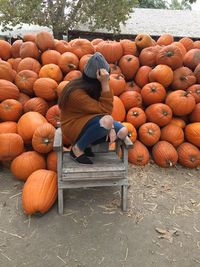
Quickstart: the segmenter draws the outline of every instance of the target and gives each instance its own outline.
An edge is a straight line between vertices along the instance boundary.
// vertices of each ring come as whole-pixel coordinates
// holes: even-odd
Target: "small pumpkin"
[[[156,42],[157,42],[158,45],[162,46],[166,46],[172,44],[174,42],[174,38],[172,34],[168,33],[165,33],[163,34],[158,38]]]
[[[52,171],[57,172],[57,153],[54,151],[52,151],[48,153],[47,158],[47,169]]]
[[[43,98],[39,97],[33,97],[24,104],[24,113],[26,113],[32,111],[37,112],[44,116],[45,116],[48,109],[48,105],[46,101]]]
[[[22,104],[18,101],[14,99],[6,99],[0,103],[0,119],[3,121],[18,121],[22,113],[22,108],[23,110]]]
[[[50,78],[56,81],[56,82],[60,82],[62,80],[63,76],[62,72],[59,66],[55,64],[51,63],[51,64],[44,65],[40,70],[39,73],[39,77],[42,78]]]
[[[173,145],[175,148],[184,142],[184,133],[182,128],[170,122],[171,123],[165,126],[161,129],[161,140],[167,141]]]
[[[29,70],[33,71],[38,74],[39,74],[39,73],[41,66],[39,62],[36,59],[28,57],[23,59],[19,62],[17,69],[17,72],[19,72],[23,70]]]
[[[17,40],[13,42],[11,48],[11,54],[13,58],[20,58],[20,48],[23,42],[22,40]]]
[[[118,64],[120,68],[122,73],[124,76],[127,81],[128,79],[128,81],[133,79],[135,75],[139,68],[139,61],[138,57],[137,57],[133,55],[125,55],[121,57]]]
[[[11,44],[8,42],[4,40],[0,40],[0,58],[3,60],[8,60],[11,56]]]
[[[17,133],[17,123],[12,121],[7,121],[5,122],[1,122],[0,125],[0,134],[5,133]]]
[[[186,142],[184,142],[177,148],[178,158],[178,162],[183,166],[189,168],[195,168],[199,166],[200,164],[200,151],[197,147],[190,143]]]
[[[96,51],[101,53],[104,56],[108,63],[113,63],[113,64],[117,62],[123,55],[123,47],[121,43],[116,41],[108,40],[107,41],[103,41],[97,44],[96,49]]]
[[[187,125],[186,124],[185,131],[185,136],[188,141],[193,144],[199,147],[200,147],[200,122],[193,122],[195,123],[191,123]]]
[[[0,79],[0,101],[2,101],[6,99],[18,99],[19,95],[19,90],[16,85],[9,81],[2,79]]]
[[[136,140],[133,145],[133,148],[129,149],[128,152],[128,161],[133,164],[136,165],[142,166],[146,165],[149,161],[150,157],[148,149],[143,145],[140,141]]]
[[[195,107],[191,113],[189,117],[191,123],[192,122],[200,122],[200,103],[199,103],[195,105]]]
[[[188,87],[186,91],[192,95],[195,99],[196,103],[199,103],[200,101],[200,84],[195,84],[193,85],[189,87]]]
[[[196,82],[196,78],[194,74],[189,68],[185,67],[179,67],[181,68],[177,68],[174,72],[173,79],[173,83],[172,81],[171,87],[173,90],[177,90],[182,89],[180,90],[185,90]]]
[[[56,99],[57,95],[56,94],[56,89],[58,86],[57,82],[54,80],[50,78],[40,78],[36,80],[33,86],[33,89],[36,96],[43,98],[48,101],[50,101]],[[45,91],[44,89],[45,87]]]
[[[200,49],[192,49],[188,51],[185,55],[183,59],[183,61],[184,65],[192,70],[196,70],[194,69],[196,68],[199,63],[200,65]]]
[[[148,83],[145,85],[144,86],[141,91],[142,100],[143,100],[145,105],[151,105],[151,104],[164,102],[166,95],[166,91],[163,85],[159,83],[155,82],[151,82],[153,83]]]
[[[110,77],[109,81],[109,85],[115,96],[119,96],[120,95],[124,92],[126,87],[126,83],[124,78],[123,75],[115,74],[111,74]]]
[[[33,87],[34,82],[37,80],[38,76],[34,71],[28,70],[23,70],[19,72],[18,72],[15,78],[15,83],[20,90],[25,93],[31,96],[34,94]]]
[[[142,105],[142,98],[141,94],[135,91],[127,91],[123,92],[120,96],[120,98],[123,103],[126,110],[127,111],[132,108],[135,107],[141,107]]]
[[[66,74],[72,70],[74,70],[78,69],[79,64],[79,60],[78,56],[70,52],[66,52],[62,54],[59,60],[59,61],[58,65],[63,72],[64,73]]]
[[[128,130],[128,135],[131,141],[134,142],[136,141],[137,137],[137,132],[135,128],[131,123],[127,122],[122,122],[122,123]]]
[[[38,48],[34,42],[28,41],[23,43],[22,43],[20,47],[20,58],[23,58],[21,59],[28,57],[35,58],[33,59],[38,59],[40,54]]]
[[[95,50],[94,52],[94,47],[90,41],[86,39],[80,38],[76,38],[78,39],[74,39],[72,43],[70,43],[72,51],[72,53],[73,53],[77,56],[78,56],[79,59],[85,55],[88,54],[94,54]]]
[[[157,124],[150,122],[149,122],[141,125],[138,131],[139,140],[145,145],[148,146],[152,146],[158,142],[160,138],[161,132],[160,128]]]
[[[149,73],[152,69],[151,67],[147,66],[141,66],[138,70],[136,74],[134,79],[137,85],[142,88],[144,85],[149,83]]]
[[[129,109],[126,116],[126,121],[130,123],[136,128],[140,127],[140,126],[146,122],[146,115],[143,109],[138,107],[134,107],[130,109]]]
[[[53,64],[58,65],[60,57],[61,57],[61,53],[57,52],[59,51],[53,50],[47,50],[43,52],[41,56],[41,59],[42,65]]]
[[[38,33],[37,33],[35,38],[35,42],[38,47],[41,51],[44,51],[50,49],[54,49],[55,47],[54,39],[52,34],[49,32],[42,31]]]
[[[60,110],[57,104],[55,105],[54,105],[51,107],[50,107],[46,113],[46,117],[47,121],[53,125],[55,127],[57,127],[58,122],[60,122]]]
[[[149,72],[149,81],[152,82],[157,82],[161,84],[166,88],[167,87],[172,83],[173,79],[173,71],[169,66],[161,64],[159,64]]]

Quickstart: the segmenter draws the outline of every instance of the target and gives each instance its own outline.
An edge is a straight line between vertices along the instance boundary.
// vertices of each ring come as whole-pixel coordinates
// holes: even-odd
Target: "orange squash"
[[[18,101],[14,99],[6,99],[0,103],[0,119],[3,121],[18,121],[18,120],[22,114],[22,104]]]
[[[6,80],[0,79],[0,101],[2,101],[6,99],[17,99],[19,96],[19,90],[16,85],[11,82]]]
[[[141,125],[138,131],[139,140],[145,145],[148,146],[152,146],[158,142],[160,138],[161,132],[160,128],[157,124],[149,122]]]
[[[177,148],[178,158],[178,162],[183,166],[189,168],[195,168],[199,166],[200,164],[200,151],[197,147],[190,143],[186,142],[184,142]]]
[[[22,138],[19,134],[13,133],[4,133],[0,134],[0,160],[4,161],[13,160],[14,158],[22,153],[24,149],[24,143]]]
[[[128,161],[133,164],[136,165],[142,166],[146,165],[149,161],[150,157],[148,149],[143,145],[140,141],[136,140],[133,145],[133,148],[129,149],[128,152]]]

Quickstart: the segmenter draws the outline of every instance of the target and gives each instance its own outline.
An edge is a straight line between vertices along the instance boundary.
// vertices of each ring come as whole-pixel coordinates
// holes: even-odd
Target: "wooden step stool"
[[[58,210],[59,214],[63,214],[63,193],[64,189],[77,188],[89,187],[106,186],[121,186],[121,196],[122,210],[125,211],[127,210],[127,204],[128,176],[128,149],[132,147],[133,145],[131,141],[127,136],[124,141],[118,140],[116,141],[115,150],[110,151],[108,142],[105,142],[98,145],[93,146],[91,150],[95,153],[95,157],[92,160],[94,164],[82,164],[78,163],[71,158],[68,151],[63,151],[62,138],[62,134],[60,126],[56,131],[54,141],[54,149],[57,153],[57,164],[58,186]],[[120,146],[122,151],[122,157],[121,160],[118,156]]]

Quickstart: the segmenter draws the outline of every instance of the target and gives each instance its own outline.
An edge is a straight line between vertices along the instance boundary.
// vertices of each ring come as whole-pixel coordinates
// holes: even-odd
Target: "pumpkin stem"
[[[167,57],[170,57],[174,55],[173,51],[167,51],[166,54]]]
[[[44,138],[43,141],[44,144],[49,144],[50,142],[51,141],[47,138]]]
[[[148,133],[151,135],[154,133],[152,129],[148,129]]]
[[[127,60],[129,62],[133,59],[130,57],[128,57]]]
[[[157,90],[156,86],[152,86],[151,89],[152,92],[156,92],[156,88]]]
[[[167,159],[167,163],[171,168],[173,165],[172,161],[168,160]]]
[[[180,79],[182,81],[188,80],[189,79],[185,76],[181,76]]]
[[[139,117],[139,112],[135,111],[134,110],[133,115],[137,117],[138,115]]]
[[[191,162],[195,162],[196,161],[196,157],[195,156],[191,156],[190,159]]]
[[[69,65],[68,63],[68,67],[71,69],[76,69],[76,66],[74,64],[70,63]]]

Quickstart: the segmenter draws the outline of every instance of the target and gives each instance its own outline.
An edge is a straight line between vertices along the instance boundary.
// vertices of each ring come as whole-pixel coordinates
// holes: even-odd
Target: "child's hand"
[[[109,74],[106,69],[101,69],[97,70],[97,79],[102,83],[108,82],[109,78]]]

